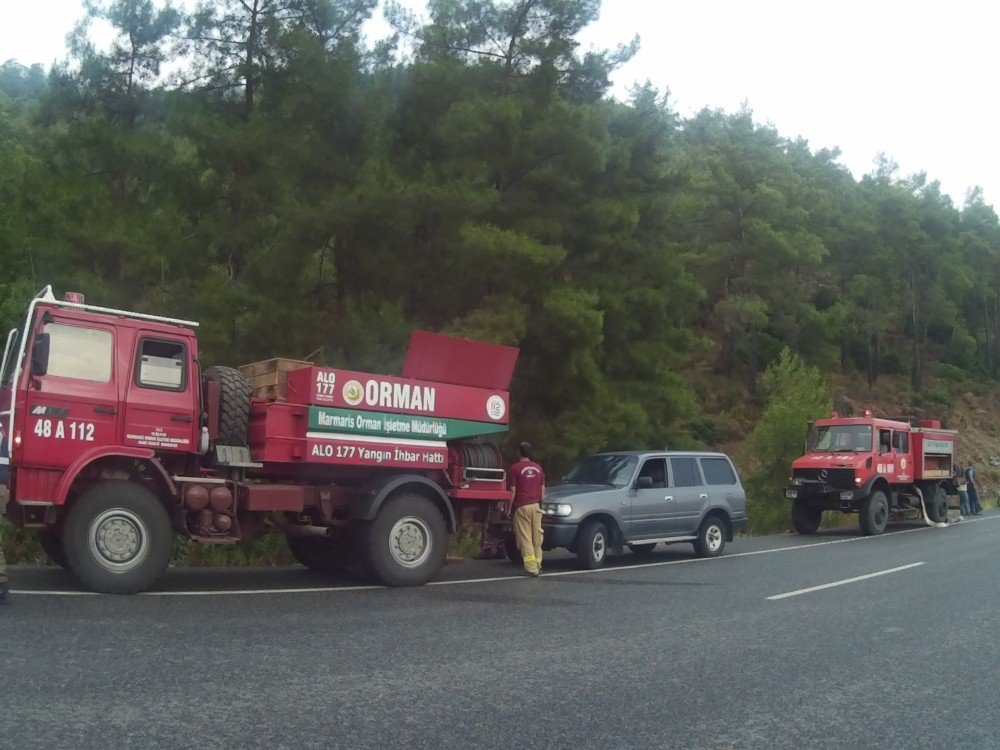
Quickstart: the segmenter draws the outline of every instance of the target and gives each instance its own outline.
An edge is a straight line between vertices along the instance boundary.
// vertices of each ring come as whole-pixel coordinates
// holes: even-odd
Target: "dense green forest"
[[[530,438],[553,467],[593,449],[724,444],[740,437],[733,410],[763,408],[775,370],[844,374],[872,384],[884,376],[905,377],[916,394],[943,380],[1000,377],[1000,226],[994,209],[975,191],[959,207],[924,175],[902,176],[887,158],[857,181],[837,156],[754,122],[752,112],[703,111],[687,119],[677,114],[667,92],[638,85],[626,102],[610,97],[609,75],[635,52],[635,44],[584,55],[574,39],[599,14],[600,0],[430,0],[426,25],[390,6],[393,36],[372,44],[361,35],[376,0],[224,0],[204,3],[189,15],[148,0],[116,0],[89,7],[118,33],[109,50],[93,46],[85,18],[68,42],[67,61],[48,71],[7,61],[0,71],[0,323],[9,328],[28,297],[45,284],[81,291],[93,302],[200,320],[204,360],[237,364],[280,354],[364,370],[391,372],[399,367],[411,329],[420,328],[521,346],[514,386],[513,436]]]

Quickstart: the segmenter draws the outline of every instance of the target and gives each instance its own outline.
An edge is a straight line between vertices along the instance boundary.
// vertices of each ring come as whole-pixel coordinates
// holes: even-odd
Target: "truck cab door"
[[[910,433],[906,431],[896,431],[893,436],[893,445],[895,453],[895,459],[896,479],[900,482],[912,482],[914,477],[914,469],[911,448]]]
[[[18,462],[21,466],[43,469],[66,469],[83,453],[95,447],[117,444],[119,435],[118,386],[114,354],[118,332],[111,327],[88,321],[78,321],[57,311],[46,311],[31,333],[32,340],[22,376],[24,407],[17,415],[17,429],[21,438]]]
[[[139,329],[136,336],[129,378],[126,389],[123,444],[131,446],[150,448],[159,451],[192,452],[197,446],[197,431],[199,424],[197,402],[197,371],[187,339]]]
[[[882,476],[887,478],[891,483],[896,481],[896,473],[897,469],[896,462],[897,457],[895,451],[892,438],[892,431],[888,429],[878,429],[878,436],[876,462],[875,466],[876,472]]]

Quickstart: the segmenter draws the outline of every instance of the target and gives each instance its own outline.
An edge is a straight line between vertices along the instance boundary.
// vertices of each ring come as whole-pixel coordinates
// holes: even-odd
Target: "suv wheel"
[[[579,536],[576,542],[577,558],[578,564],[585,569],[597,569],[603,565],[607,557],[609,539],[606,525],[598,521],[592,521],[587,523],[581,528]]]
[[[722,555],[726,542],[726,523],[717,516],[713,515],[707,517],[702,523],[698,533],[698,537],[694,543],[695,552],[700,557],[707,558]]]

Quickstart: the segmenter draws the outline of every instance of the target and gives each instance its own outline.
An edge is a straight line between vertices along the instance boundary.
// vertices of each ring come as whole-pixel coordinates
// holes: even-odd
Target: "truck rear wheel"
[[[887,495],[882,490],[875,490],[868,497],[861,501],[858,511],[859,515],[859,524],[863,535],[881,535],[885,530],[889,516],[889,505]]]
[[[345,541],[332,538],[288,536],[286,540],[290,551],[297,562],[313,571],[326,575],[337,573],[344,569],[349,561],[349,548]]]
[[[154,583],[167,567],[171,551],[172,530],[169,517],[164,507],[149,490],[133,482],[116,480],[101,482],[83,493],[73,504],[63,524],[61,541],[68,568],[88,589],[102,593],[125,594],[142,591]]]
[[[53,563],[62,568],[67,568],[67,563],[60,536],[58,531],[54,529],[48,529],[38,532],[39,542],[43,550]]]
[[[523,556],[517,544],[514,532],[508,532],[504,538],[504,546],[505,554],[508,560],[516,565],[521,565],[523,562]]]
[[[797,499],[793,501],[791,517],[793,527],[797,533],[807,535],[815,534],[819,527],[822,516],[822,511],[813,507],[805,502]]]
[[[948,499],[947,494],[941,485],[935,485],[933,489],[924,493],[924,502],[928,518],[934,523],[946,523],[948,516]]]
[[[216,366],[205,370],[205,378],[210,381],[218,382],[220,386],[219,413],[219,429],[218,442],[224,445],[243,446],[247,445],[247,439],[250,403],[252,388],[246,377],[237,370],[228,367]]]
[[[361,546],[365,568],[373,578],[384,585],[397,587],[421,585],[435,576],[445,562],[447,550],[447,526],[441,513],[432,501],[416,493],[404,492],[389,498],[381,507],[375,519],[365,529]]]

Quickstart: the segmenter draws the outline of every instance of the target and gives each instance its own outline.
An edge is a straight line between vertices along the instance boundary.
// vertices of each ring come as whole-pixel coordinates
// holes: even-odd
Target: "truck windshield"
[[[611,486],[622,487],[630,482],[637,463],[637,457],[629,455],[604,454],[585,457],[577,461],[563,479],[564,483],[585,485],[606,484]]]
[[[17,329],[12,329],[6,338],[3,354],[2,366],[0,364],[0,387],[5,386],[12,377],[14,368],[14,364],[17,356],[17,347],[19,342]]]
[[[872,450],[872,427],[868,425],[840,425],[838,426],[816,426],[810,435],[809,452],[867,452]]]

